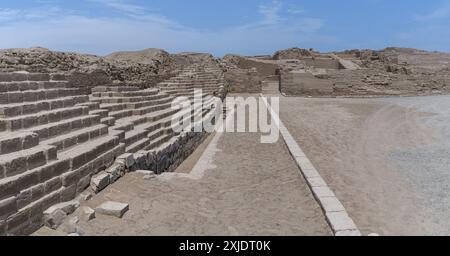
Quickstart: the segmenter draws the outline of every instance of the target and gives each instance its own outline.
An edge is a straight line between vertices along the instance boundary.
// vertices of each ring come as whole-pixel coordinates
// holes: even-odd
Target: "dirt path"
[[[100,215],[94,220],[88,223],[80,223],[80,227],[89,235],[328,235],[332,234],[319,207],[289,154],[282,140],[275,144],[261,144],[259,133],[224,133],[217,142],[217,149],[207,148],[202,157],[212,158],[211,165],[197,166],[195,175],[184,177],[186,173],[166,174],[149,181],[143,180],[143,175],[136,173],[129,174],[86,203],[93,208],[108,200],[130,203],[130,210],[121,220]]]
[[[438,138],[439,128],[424,125],[422,119],[432,114],[422,112],[396,104],[394,99],[389,101],[365,99],[322,99],[282,98],[281,103],[281,118],[287,127],[349,212],[360,230],[365,234],[374,232],[384,235],[413,235],[436,234],[436,226],[431,217],[429,206],[425,203],[435,197],[423,193],[418,186],[411,184],[410,180],[422,175],[423,169],[416,172],[406,172],[399,167],[397,161],[390,155],[396,152],[405,152],[409,150],[428,147],[439,142]],[[414,159],[406,157],[405,161],[412,163],[421,162],[420,158]],[[421,184],[434,185],[421,178]],[[448,220],[448,216],[441,216],[441,221]],[[438,156],[434,156],[436,161],[442,161]],[[446,187],[440,186],[441,191],[446,191]],[[430,98],[430,104],[434,101]]]

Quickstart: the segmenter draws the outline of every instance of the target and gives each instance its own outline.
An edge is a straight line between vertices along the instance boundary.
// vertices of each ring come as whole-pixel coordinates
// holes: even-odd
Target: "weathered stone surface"
[[[110,183],[110,176],[109,174],[105,172],[102,172],[92,178],[91,181],[91,186],[92,190],[96,193],[98,193],[108,186]]]
[[[75,201],[66,202],[55,205],[51,207],[44,211],[44,215],[49,215],[59,210],[62,210],[66,215],[71,214],[77,209],[78,209],[80,205],[79,201],[73,200]]]
[[[125,170],[125,166],[121,164],[117,164],[117,163],[115,164],[106,170],[106,171],[110,176],[110,183],[112,183],[118,180],[123,175]]]
[[[128,204],[116,202],[109,201],[102,204],[96,208],[96,212],[105,215],[114,216],[120,218],[129,210],[129,206]]]
[[[0,222],[0,236],[4,236],[6,233],[6,222],[2,220]]]
[[[5,218],[17,212],[17,198],[15,197],[10,197],[10,198],[3,200],[0,201],[0,218],[3,219],[7,219]]]
[[[135,158],[134,158],[133,154],[129,153],[127,153],[118,157],[116,162],[122,163],[123,164],[128,168],[133,166],[135,162]]]
[[[79,216],[81,220],[87,222],[95,218],[96,217],[95,212],[92,208],[88,207],[81,207],[79,212]]]
[[[56,230],[64,221],[67,216],[67,215],[63,210],[59,209],[56,210],[50,213],[44,214],[44,218],[43,219],[44,225],[45,225],[50,228]]]
[[[337,232],[341,231],[356,230],[357,230],[357,228],[355,224],[351,218],[350,218],[346,212],[331,212],[326,214],[328,220],[333,230]]]
[[[85,191],[87,192],[82,192],[84,193],[80,194],[80,199],[84,201],[90,201],[88,200],[92,199],[93,196],[91,192]]]

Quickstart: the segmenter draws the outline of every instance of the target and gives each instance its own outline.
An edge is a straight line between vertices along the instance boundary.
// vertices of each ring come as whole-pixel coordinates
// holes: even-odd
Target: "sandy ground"
[[[282,98],[281,103],[281,118],[287,127],[346,208],[350,215],[364,234],[375,232],[384,235],[423,235],[450,234],[450,219],[449,206],[450,198],[448,186],[450,179],[448,172],[450,141],[449,116],[450,96],[437,97],[400,98],[378,99],[324,99]]]
[[[79,225],[86,235],[332,235],[321,210],[311,193],[282,140],[275,144],[260,144],[260,133],[225,133],[216,141],[217,149],[206,150],[200,160],[206,157],[212,160],[209,165],[197,165],[191,176],[184,177],[187,173],[176,173],[164,174],[152,180],[144,180],[142,174],[134,173],[129,174],[96,196],[90,201],[84,203],[94,208],[107,200],[130,203],[130,210],[120,219],[98,215],[96,219],[87,223],[81,222]],[[36,234],[48,235],[42,230]],[[198,159],[198,153],[194,153],[193,158]],[[203,151],[205,146],[201,146],[198,150]],[[179,169],[184,170],[189,164]]]

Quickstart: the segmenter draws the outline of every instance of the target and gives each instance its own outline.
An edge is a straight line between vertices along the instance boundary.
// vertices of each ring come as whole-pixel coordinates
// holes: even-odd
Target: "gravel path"
[[[421,235],[450,234],[449,188],[449,161],[450,137],[449,96],[434,97],[372,99],[324,99],[282,98],[281,103],[281,118],[285,124],[339,198],[364,234],[375,232],[384,235]]]
[[[226,133],[221,136],[217,144],[217,152],[206,149],[204,157],[212,157],[212,165],[202,170],[196,170],[196,174],[186,178],[184,173],[164,174],[152,180],[143,180],[143,175],[136,173],[129,174],[86,203],[93,208],[105,201],[114,201],[130,203],[130,210],[121,220],[100,215],[94,220],[88,223],[80,223],[80,227],[89,235],[332,235],[321,210],[302,177],[294,161],[290,156],[282,140],[275,144],[261,144],[259,133]]]

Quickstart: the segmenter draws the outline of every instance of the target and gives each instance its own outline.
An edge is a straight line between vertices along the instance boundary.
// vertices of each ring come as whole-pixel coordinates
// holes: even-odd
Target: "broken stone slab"
[[[63,223],[58,229],[59,229],[63,232],[68,234],[72,233],[76,233],[77,231],[77,224],[79,223],[79,219],[78,217],[74,217],[72,218],[66,222]]]
[[[125,213],[129,210],[129,204],[122,203],[109,201],[102,204],[95,209],[98,213],[105,215],[119,217],[117,218],[122,218]]]
[[[44,210],[44,215],[52,214],[53,213],[58,210],[62,210],[66,215],[72,214],[77,209],[81,206],[80,205],[79,201],[73,200],[75,201],[71,201],[57,204],[53,206],[52,206],[45,211]]]
[[[110,183],[112,183],[116,181],[123,176],[123,175],[125,171],[125,166],[121,164],[115,163],[113,166],[109,167],[106,171],[106,173],[108,173],[110,177]]]
[[[95,219],[95,212],[92,208],[88,207],[83,207],[79,209],[81,210],[80,211],[79,216],[81,220],[87,222],[93,219]]]
[[[80,199],[84,201],[90,201],[88,200],[92,199],[93,196],[91,192],[82,192],[84,193],[80,194]]]
[[[118,157],[116,161],[117,163],[125,165],[126,168],[128,168],[132,167],[135,163],[135,159],[133,154],[131,153],[127,153]]]
[[[56,210],[50,213],[44,213],[43,221],[45,226],[54,230],[55,230],[61,225],[62,225],[67,215],[64,211],[60,209],[56,209]]]
[[[98,193],[108,186],[110,183],[110,176],[109,174],[105,172],[102,172],[92,178],[91,181],[91,186],[92,190],[96,193]]]

